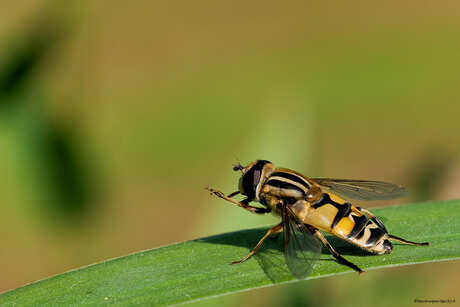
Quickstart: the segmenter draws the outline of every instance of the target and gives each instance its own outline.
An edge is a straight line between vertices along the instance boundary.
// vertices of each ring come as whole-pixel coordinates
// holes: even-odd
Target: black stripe
[[[367,228],[363,228],[356,236],[355,239],[360,240],[363,236],[365,232],[365,229]]]
[[[347,203],[342,204],[344,205],[335,206],[338,210],[338,211],[331,225],[331,229],[333,229],[340,220],[345,217],[349,215],[351,211],[351,204]]]
[[[351,215],[355,223],[355,224],[352,230],[348,236],[348,238],[352,238],[362,230],[366,225],[369,219],[364,215],[359,216]]]
[[[349,203],[343,203],[343,204],[335,202],[336,201],[331,200],[330,195],[327,193],[323,193],[322,196],[319,201],[313,204],[312,208],[316,209],[324,205],[329,204],[334,206],[338,211],[334,218],[334,219],[331,225],[331,229],[333,229],[341,219],[347,216],[351,213],[351,204]]]
[[[387,229],[386,228],[382,222],[377,217],[373,217],[372,220],[374,223],[386,233],[388,233]]]
[[[303,190],[295,185],[291,184],[291,183],[275,179],[269,179],[266,184],[267,184],[271,186],[283,189],[293,189],[298,191],[305,195],[304,190]]]
[[[379,228],[370,228],[370,236],[368,240],[366,241],[366,245],[374,245],[385,233]]]
[[[336,207],[341,204],[335,203],[337,202],[332,201],[328,193],[323,193],[320,199],[315,203],[311,206],[312,208],[316,209],[324,205],[329,204],[330,204]]]
[[[307,181],[300,177],[290,173],[286,172],[275,172],[270,175],[271,176],[277,176],[285,178],[293,181],[303,185],[308,189],[310,186]]]

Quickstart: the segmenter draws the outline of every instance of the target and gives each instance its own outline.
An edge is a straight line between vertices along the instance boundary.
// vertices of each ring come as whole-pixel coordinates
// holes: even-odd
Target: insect
[[[268,160],[257,160],[244,167],[240,164],[233,167],[233,171],[241,171],[241,176],[239,182],[239,190],[228,195],[208,187],[207,189],[213,194],[253,213],[262,214],[271,212],[281,217],[281,222],[267,231],[250,253],[240,260],[232,262],[232,264],[242,263],[255,254],[265,240],[272,235],[283,232],[284,242],[284,253],[286,262],[293,275],[300,279],[305,278],[311,271],[314,264],[319,257],[323,244],[340,264],[346,265],[359,273],[363,272],[359,267],[341,256],[329,243],[320,231],[329,233],[374,254],[390,254],[393,249],[390,239],[405,244],[421,246],[430,244],[427,242],[417,243],[389,234],[383,223],[369,211],[349,203],[344,199],[367,200],[380,200],[396,198],[404,195],[408,192],[401,186],[389,183],[376,181],[338,179],[322,178],[309,178],[295,171],[284,168],[277,168]],[[241,193],[246,198],[241,201],[236,201],[233,197]],[[261,203],[264,207],[256,207],[248,204],[253,201]]]

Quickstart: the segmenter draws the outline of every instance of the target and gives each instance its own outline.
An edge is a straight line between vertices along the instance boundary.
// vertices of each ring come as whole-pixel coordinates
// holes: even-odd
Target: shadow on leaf
[[[284,259],[284,251],[283,236],[281,235],[277,238],[270,238],[264,241],[258,252],[254,256],[265,273],[270,280],[275,283],[286,281],[292,279],[292,275],[287,266]],[[218,244],[238,246],[247,248],[248,252],[253,249],[269,228],[262,228],[243,230],[199,239],[198,241],[213,244]],[[331,235],[326,235],[326,238],[336,251],[343,255],[372,257],[375,256],[350,244],[341,239]],[[321,253],[328,256],[320,257],[319,261],[336,261],[325,247]],[[247,255],[236,255],[234,260],[238,260]]]

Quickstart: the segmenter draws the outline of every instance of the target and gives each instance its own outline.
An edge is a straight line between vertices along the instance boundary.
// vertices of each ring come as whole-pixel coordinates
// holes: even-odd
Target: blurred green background
[[[203,188],[208,185],[231,193],[237,186],[238,175],[230,170],[238,158],[244,165],[257,158],[272,160],[277,165],[292,168],[310,176],[382,180],[405,184],[412,193],[406,200],[360,204],[371,208],[407,202],[460,197],[460,143],[458,123],[460,112],[460,4],[456,2],[348,2],[202,1],[73,1],[17,0],[0,2],[0,170],[0,205],[1,211],[0,292],[71,269],[110,258],[171,243],[274,222],[273,216],[258,217],[211,197]],[[359,277],[352,274],[262,289],[195,303],[194,306],[235,305],[269,306],[412,305],[414,299],[455,299],[460,269],[458,261],[372,271]]]

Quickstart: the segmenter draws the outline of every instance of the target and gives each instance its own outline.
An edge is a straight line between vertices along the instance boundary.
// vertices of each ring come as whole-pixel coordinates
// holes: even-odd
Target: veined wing
[[[408,193],[406,189],[402,186],[386,182],[362,180],[342,179],[320,178],[312,178],[312,180],[319,184],[321,186],[345,198],[360,200],[384,200],[397,198],[406,196]]]
[[[302,279],[308,276],[312,269],[314,264],[319,258],[322,246],[321,242],[311,234],[311,232],[301,223],[297,223],[297,219],[293,212],[286,206],[283,213],[284,239],[284,249],[285,259],[288,266],[293,275],[300,279]]]

